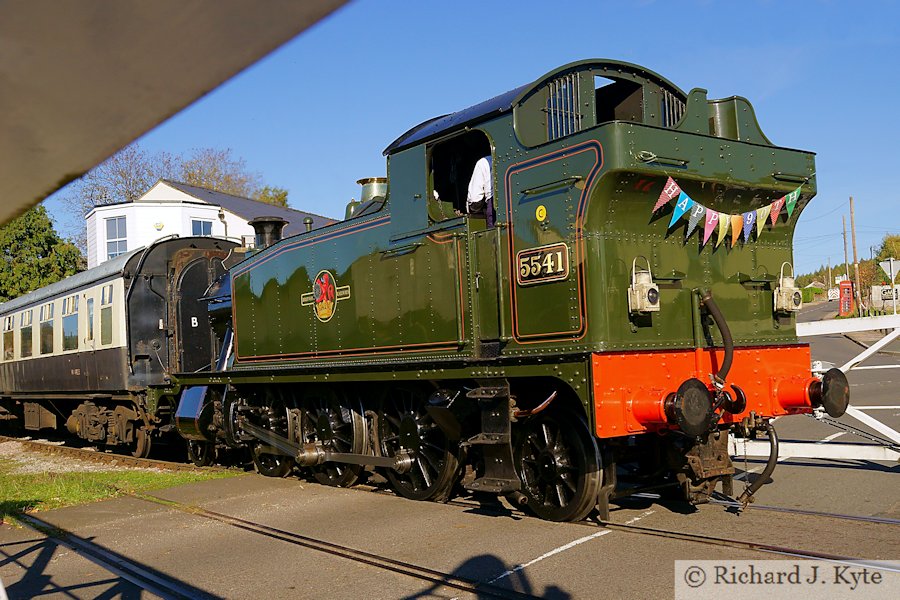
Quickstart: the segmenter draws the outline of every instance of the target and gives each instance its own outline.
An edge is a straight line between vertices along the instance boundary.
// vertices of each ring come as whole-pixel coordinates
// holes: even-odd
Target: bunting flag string
[[[687,229],[686,238],[690,237],[692,233],[697,226],[701,219],[704,219],[707,209],[703,206],[695,202],[692,208]]]
[[[743,227],[742,227],[744,219],[742,215],[738,214],[739,215],[731,215],[730,217],[732,234],[731,232],[731,247],[733,248],[737,242],[740,238],[742,233]]]
[[[668,177],[667,181],[652,212],[654,213],[669,202],[674,198],[679,195],[681,191],[680,188],[674,180],[670,177]]]
[[[712,233],[716,228],[719,222],[719,214],[717,211],[707,210],[706,217],[706,221],[704,229],[704,234],[702,243],[703,247],[708,241]]]
[[[786,221],[791,218],[801,197],[801,186],[765,206],[739,214],[727,214],[713,210],[693,200],[672,177],[668,177],[652,211],[652,215],[675,200],[675,206],[667,228],[675,227],[683,218],[687,218],[686,239],[696,231],[700,231],[703,223],[701,246],[705,246],[712,238],[714,233],[716,237],[715,247],[719,247],[731,232],[731,247],[735,246],[740,239],[745,243],[749,242],[754,234],[759,240],[768,222],[773,228],[777,223],[780,216],[784,211]]]
[[[771,209],[771,204],[756,210],[757,215],[756,220],[756,226],[757,230],[756,235],[757,239],[759,239],[763,231]]]
[[[718,213],[718,220],[719,224],[718,229],[718,240],[715,247],[718,247],[725,240],[728,230],[730,226],[730,220],[729,216],[722,213]]]

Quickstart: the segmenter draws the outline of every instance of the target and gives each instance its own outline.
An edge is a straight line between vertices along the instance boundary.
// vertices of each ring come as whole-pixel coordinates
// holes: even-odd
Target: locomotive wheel
[[[349,398],[329,388],[310,392],[304,397],[305,417],[303,421],[303,438],[306,443],[320,441],[330,451],[342,453],[364,454],[367,447],[367,437],[365,420],[360,402]],[[356,483],[362,470],[362,466],[333,462],[327,462],[311,468],[315,479],[322,484],[337,487],[348,487]]]
[[[215,445],[210,442],[187,440],[187,450],[188,458],[196,467],[202,467],[211,465],[215,462],[216,454]]]
[[[412,467],[403,474],[391,469],[386,470],[385,474],[394,490],[404,497],[415,500],[429,500],[444,502],[448,501],[459,474],[459,465],[455,452],[456,448],[427,413],[425,397],[411,390],[395,389],[383,400],[379,416],[379,443],[382,456],[394,457],[401,449],[412,455]]]
[[[135,440],[132,452],[132,456],[139,458],[146,458],[149,456],[151,448],[151,437],[149,432],[146,427],[142,426],[135,429]]]
[[[596,504],[602,480],[598,457],[599,453],[594,439],[583,418],[567,411],[552,412],[547,411],[527,419],[514,434],[514,460],[522,485],[522,492],[528,499],[526,507],[542,519],[553,521],[577,521],[583,519]]]
[[[277,434],[284,436],[290,439],[294,439],[293,420],[286,404],[278,392],[267,392],[266,409],[263,419],[263,426]],[[264,452],[260,444],[254,444],[251,449],[252,459],[258,473],[268,477],[285,477],[290,474],[295,463],[292,457]]]

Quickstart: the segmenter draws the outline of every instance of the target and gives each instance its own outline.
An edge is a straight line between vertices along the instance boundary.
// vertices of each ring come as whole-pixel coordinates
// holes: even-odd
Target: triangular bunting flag
[[[716,247],[722,244],[726,237],[730,224],[730,216],[723,213],[718,213],[718,226]]]
[[[701,246],[705,246],[719,222],[719,212],[712,210],[707,210],[706,215],[703,238]]]
[[[741,215],[730,215],[731,225],[731,231],[732,229],[731,238],[731,247],[733,248],[740,237],[742,232],[743,216]]]
[[[688,195],[681,191],[678,198],[672,217],[668,226],[670,228],[690,209],[694,202]]]
[[[757,232],[757,239],[759,238],[764,228],[770,212],[771,204],[756,210],[757,218],[756,222]]]
[[[689,238],[700,221],[704,220],[707,210],[704,206],[695,202],[690,214],[686,236],[686,238]]]
[[[752,234],[753,227],[757,219],[757,215],[755,211],[752,210],[742,214],[743,224],[743,238],[745,242],[749,242]]]
[[[770,215],[771,222],[773,226],[776,224],[778,218],[785,201],[785,197],[781,197],[770,205],[771,208]]]
[[[795,206],[800,196],[800,192],[802,185],[795,190],[785,196],[786,202],[786,208],[788,215],[788,219],[792,216]]]
[[[657,202],[654,207],[652,212],[654,213],[670,201],[681,193],[681,190],[677,183],[669,176],[665,184]]]

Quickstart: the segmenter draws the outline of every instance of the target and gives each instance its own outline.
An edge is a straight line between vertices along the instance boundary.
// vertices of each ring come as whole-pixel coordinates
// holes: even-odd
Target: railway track
[[[61,445],[0,435],[0,442],[17,442],[21,444],[28,450],[52,456],[63,456],[88,462],[136,468],[148,468],[172,471],[189,471],[193,472],[211,469],[221,469],[217,467],[197,467],[191,464],[135,457],[70,446]]]
[[[700,544],[749,550],[795,558],[815,560],[824,560],[847,565],[862,566],[893,572],[900,572],[900,565],[896,564],[862,560],[857,558],[812,550],[793,548],[772,544],[656,528],[596,519],[569,524],[593,529],[601,528],[646,536],[695,542]],[[498,516],[512,516],[531,519],[537,518],[519,508],[509,508],[500,504],[493,505],[465,499],[452,499],[447,504]],[[809,516],[845,519],[894,526],[900,525],[900,521],[892,519],[837,514],[786,508],[758,506],[757,509],[791,513]],[[369,485],[353,488],[385,495],[395,495],[391,491]]]
[[[74,534],[60,531],[52,525],[32,515],[22,514],[17,517],[18,521],[28,527],[51,538],[54,542],[122,579],[140,590],[145,590],[165,600],[220,600],[222,597],[208,593],[187,583],[155,570]]]
[[[405,575],[415,579],[473,594],[480,598],[493,598],[519,600],[534,599],[539,597],[453,574],[439,571],[404,561],[397,560],[346,546],[311,537],[198,507],[145,494],[132,494],[132,496],[147,502],[157,504],[234,527],[239,529],[298,546],[370,566],[375,568]]]

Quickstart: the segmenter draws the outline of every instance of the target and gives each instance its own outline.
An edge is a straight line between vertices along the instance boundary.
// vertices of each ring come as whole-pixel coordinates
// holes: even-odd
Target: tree
[[[900,259],[900,235],[892,235],[888,234],[883,238],[881,246],[876,256],[876,261],[882,261],[888,258]]]
[[[77,273],[85,268],[85,261],[76,245],[61,238],[55,230],[45,208],[38,205],[0,229],[0,302],[4,302]]]
[[[287,207],[288,203],[288,191],[285,189],[266,185],[257,192],[254,198],[258,201],[282,207]]]
[[[187,184],[214,190],[233,195],[252,198],[261,188],[261,174],[247,171],[246,161],[242,158],[233,158],[231,149],[223,149],[202,148],[193,150],[192,154],[181,163],[179,180]]]
[[[62,198],[69,214],[76,225],[73,236],[80,247],[86,247],[86,235],[84,225],[84,217],[93,207],[114,203],[134,201],[145,193],[160,179],[168,179],[233,195],[247,197],[280,206],[287,206],[287,190],[261,184],[262,176],[258,173],[249,171],[243,158],[233,156],[231,149],[200,148],[192,150],[187,157],[173,155],[165,152],[149,153],[138,144],[133,144],[124,148],[92,170],[68,187]]]

